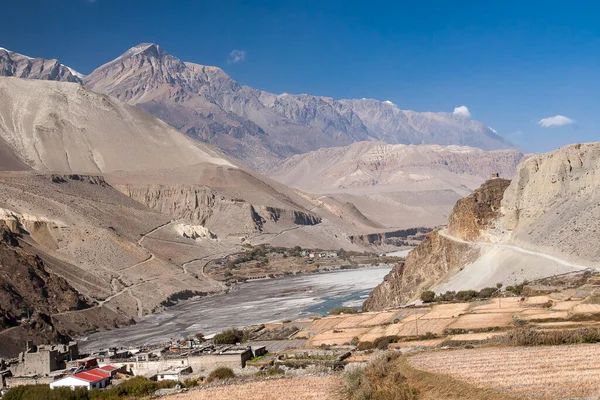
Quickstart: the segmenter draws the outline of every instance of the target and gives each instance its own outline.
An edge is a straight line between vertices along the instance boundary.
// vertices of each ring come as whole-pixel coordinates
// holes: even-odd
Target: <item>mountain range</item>
[[[219,68],[185,62],[169,54],[156,44],[139,44],[113,60],[101,66],[85,77],[55,60],[32,59],[4,50],[0,52],[1,75],[82,83],[93,91],[107,94],[131,105],[136,105],[188,135],[218,146],[227,154],[242,161],[257,171],[267,171],[287,157],[326,147],[343,146],[359,141],[381,141],[392,144],[430,144],[472,146],[486,150],[508,149],[515,147],[488,127],[463,115],[402,110],[391,102],[367,99],[338,100],[328,97],[308,95],[275,94],[241,85]]]

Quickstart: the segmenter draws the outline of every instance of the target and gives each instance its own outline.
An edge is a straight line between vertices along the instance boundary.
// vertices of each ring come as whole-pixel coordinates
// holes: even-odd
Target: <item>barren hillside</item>
[[[382,284],[376,288],[365,304],[365,309],[376,310],[399,305],[417,299],[422,291],[431,289],[435,291],[478,289],[498,283],[511,284],[583,269],[600,266],[600,255],[596,243],[600,207],[599,197],[600,142],[568,146],[549,153],[533,157],[520,164],[515,179],[507,186],[500,180],[490,180],[474,193],[456,204],[450,217],[448,229],[430,234],[425,241],[410,253],[404,265],[395,268]]]

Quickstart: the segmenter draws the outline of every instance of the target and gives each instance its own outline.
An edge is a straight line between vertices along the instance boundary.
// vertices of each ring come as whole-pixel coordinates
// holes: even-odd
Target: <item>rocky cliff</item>
[[[600,142],[570,145],[547,154],[536,155],[521,164],[514,179],[508,188],[502,201],[501,209],[503,216],[499,221],[496,234],[505,241],[583,263],[600,264],[600,249],[598,245],[600,213]]]
[[[410,301],[417,300],[422,292],[431,288],[447,279],[468,264],[474,262],[481,254],[479,248],[472,246],[468,243],[462,243],[449,239],[436,231],[427,235],[423,241],[412,251],[408,255],[405,261],[395,267],[379,286],[375,288],[363,306],[365,310],[373,311],[405,304]],[[492,179],[487,181],[478,189],[470,195],[458,201],[450,214],[448,231],[460,238],[467,241],[479,239],[497,217],[503,194],[511,181],[500,179]]]
[[[89,303],[64,279],[56,275],[46,267],[43,261],[36,255],[30,251],[20,246],[17,236],[4,222],[0,220],[0,351],[0,355],[13,355],[24,348],[26,340],[32,340],[37,344],[67,340],[65,333],[56,327],[51,318],[52,314],[74,310],[78,310],[90,307]]]
[[[449,218],[447,230],[449,234],[463,240],[476,242],[484,239],[488,229],[492,227],[496,220],[500,215],[501,202],[505,192],[511,181],[504,179],[492,179],[487,181],[477,190],[470,195],[457,201]]]
[[[131,198],[151,208],[179,219],[189,221],[193,224],[202,226],[214,233],[219,237],[236,236],[249,236],[266,230],[266,225],[270,223],[277,223],[286,225],[316,225],[322,221],[318,216],[299,210],[282,207],[259,205],[255,205],[250,202],[240,198],[232,198],[219,193],[219,191],[208,187],[192,185],[154,185],[116,184],[114,187]]]

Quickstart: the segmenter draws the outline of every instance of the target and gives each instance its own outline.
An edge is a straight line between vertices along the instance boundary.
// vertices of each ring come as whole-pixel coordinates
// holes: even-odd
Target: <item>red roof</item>
[[[74,375],[72,375],[76,378],[86,381],[90,383],[94,383],[108,378],[110,377],[110,374],[104,371],[99,370],[97,369],[87,371],[78,373]]]

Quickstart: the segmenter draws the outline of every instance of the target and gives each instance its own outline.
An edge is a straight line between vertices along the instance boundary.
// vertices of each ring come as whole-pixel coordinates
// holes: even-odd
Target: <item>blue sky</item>
[[[408,1],[298,0],[261,1],[91,0],[29,0],[2,4],[2,22],[0,26],[0,46],[31,56],[57,59],[85,74],[141,42],[157,42],[168,52],[186,61],[219,66],[241,83],[272,92],[307,93],[342,98],[366,97],[392,101],[401,108],[422,111],[450,111],[461,105],[468,107],[472,117],[485,123],[527,151],[548,151],[568,143],[600,140],[600,6],[591,1]],[[545,128],[538,121],[559,115],[567,118],[546,119]]]

